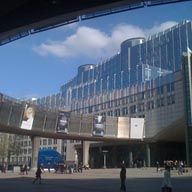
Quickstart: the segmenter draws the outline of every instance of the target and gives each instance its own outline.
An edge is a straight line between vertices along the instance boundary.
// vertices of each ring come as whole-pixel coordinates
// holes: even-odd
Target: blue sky
[[[19,99],[26,98],[47,96],[59,92],[61,85],[66,83],[77,74],[77,69],[80,65],[93,63],[96,64],[116,54],[119,50],[121,42],[132,37],[143,36],[147,38],[151,35],[166,29],[186,19],[192,20],[192,1],[184,2],[143,8],[96,18],[82,21],[25,37],[21,39],[0,47],[1,68],[0,79],[0,92]]]

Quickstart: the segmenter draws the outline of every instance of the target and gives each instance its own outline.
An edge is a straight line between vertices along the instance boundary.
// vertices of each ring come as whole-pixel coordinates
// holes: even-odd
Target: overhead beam
[[[77,1],[71,0],[67,2],[62,0],[16,0],[14,1],[8,0],[1,2],[0,11],[0,46],[31,34],[39,32],[74,22],[78,22],[80,20],[89,19],[106,15],[112,14],[123,11],[126,11],[139,8],[146,6],[151,6],[170,3],[181,2],[188,0],[153,0],[149,1],[145,0],[79,0]]]
[[[51,132],[42,131],[32,130],[22,129],[14,126],[10,126],[2,124],[0,124],[0,132],[8,133],[13,134],[25,135],[30,136],[36,136],[46,138],[60,139],[71,140],[77,140],[94,141],[113,142],[123,142],[140,143],[144,141],[140,139],[119,138],[115,137],[104,136],[106,137],[98,137],[90,135],[86,134],[88,135],[81,134],[83,135],[77,134],[70,134]]]

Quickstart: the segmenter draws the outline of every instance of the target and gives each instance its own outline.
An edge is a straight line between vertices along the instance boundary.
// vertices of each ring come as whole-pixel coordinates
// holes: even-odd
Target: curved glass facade
[[[141,37],[124,40],[120,45],[120,52],[112,57],[98,64],[86,64],[79,67],[76,76],[61,87],[61,96],[57,99],[63,101],[59,106],[67,111],[83,114],[98,114],[103,116],[143,118],[145,122],[144,137],[144,141],[148,141],[147,146],[144,143],[136,145],[132,143],[125,146],[121,145],[116,152],[115,156],[119,157],[118,151],[122,149],[122,154],[132,153],[134,159],[139,160],[146,161],[148,165],[155,163],[157,159],[162,162],[166,159],[186,159],[188,164],[192,159],[192,143],[190,139],[192,131],[191,124],[190,96],[188,86],[183,87],[183,72],[186,73],[184,77],[188,78],[186,65],[182,65],[182,58],[183,52],[187,52],[188,48],[192,50],[192,21],[184,21],[173,27],[152,36],[147,39]],[[93,148],[90,160],[94,156],[94,162],[97,162],[99,155],[95,153],[95,148]],[[102,146],[109,151],[110,160],[114,157],[111,146]],[[112,125],[116,123],[110,120],[109,133],[113,130]],[[129,159],[128,155],[124,155],[123,159]],[[44,102],[50,101],[49,96]],[[81,124],[85,127],[84,119]],[[147,147],[147,154],[145,154],[145,147]],[[188,120],[186,125],[186,116]],[[185,107],[185,99],[187,103]]]
[[[100,102],[101,98],[106,94],[105,102],[110,98],[106,97],[114,97],[127,96],[128,92],[127,89],[131,89],[131,87],[142,87],[144,84],[152,86],[150,82],[158,77],[157,84],[153,86],[161,86],[161,77],[174,72],[182,70],[181,59],[182,53],[187,51],[187,47],[192,48],[192,25],[191,21],[183,21],[183,22],[160,33],[154,35],[147,39],[141,37],[129,39],[122,42],[120,46],[121,48],[119,53],[99,64],[86,64],[79,67],[77,75],[70,81],[61,87],[63,105],[70,106],[71,110],[76,112],[80,112],[79,109],[96,105]],[[94,110],[90,109],[85,113],[90,113],[99,111],[99,109]]]

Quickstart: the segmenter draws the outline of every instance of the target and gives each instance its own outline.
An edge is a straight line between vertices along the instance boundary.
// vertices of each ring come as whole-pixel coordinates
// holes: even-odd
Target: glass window
[[[171,85],[171,91],[173,92],[175,89],[174,82],[172,82]]]
[[[161,98],[160,103],[161,101],[161,106],[164,106],[164,98]]]
[[[171,103],[171,96],[167,96],[167,105],[170,105]]]
[[[181,38],[180,36],[179,29],[177,26],[173,31],[174,43],[174,48],[173,46],[174,52],[175,65],[174,68],[175,66],[174,71],[182,70],[181,69],[181,46],[180,42]]]
[[[147,103],[147,110],[150,110],[151,108],[151,102],[149,100]]]
[[[173,32],[172,30],[168,32],[167,35],[167,63],[168,61],[167,65],[167,69],[169,70],[173,70],[175,69],[174,64],[175,66],[174,59],[174,51],[173,46],[174,48],[173,36]]]
[[[120,116],[120,109],[115,109],[115,116],[118,117]]]
[[[167,87],[167,91],[168,93],[171,92],[171,88],[170,84],[167,84],[166,87]]]
[[[163,84],[160,88],[161,94],[164,94],[164,87]]]
[[[32,154],[32,149],[30,147],[28,150],[28,154]]]
[[[123,107],[122,110],[122,114],[123,116],[128,115],[128,107]]]
[[[29,146],[27,144],[29,143],[26,141],[24,141],[24,147]]]
[[[43,139],[43,145],[47,145],[47,139]]]
[[[154,64],[152,65],[158,68],[160,67],[160,49],[161,51],[160,46],[159,37],[157,37],[153,39],[154,44],[153,47],[152,60]]]
[[[172,104],[175,104],[175,96],[173,95],[171,95],[171,100]]]
[[[136,113],[136,105],[132,105],[131,107],[130,105],[130,114]]]
[[[52,143],[52,139],[50,137],[48,140],[48,145],[51,145]]]
[[[107,112],[107,116],[113,116],[113,111],[112,110]]]
[[[27,149],[24,149],[23,152],[25,154],[27,154]]]

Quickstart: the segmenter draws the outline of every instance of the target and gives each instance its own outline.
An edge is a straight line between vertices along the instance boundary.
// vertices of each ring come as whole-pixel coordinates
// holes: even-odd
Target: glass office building
[[[77,74],[72,80],[61,87],[62,96],[64,105],[66,106],[70,105],[72,111],[78,111],[88,113],[97,112],[97,109],[89,111],[90,107],[97,104],[97,96],[99,96],[108,93],[112,93],[117,90],[123,91],[125,89],[135,86],[144,86],[141,84],[150,84],[150,81],[156,78],[181,70],[182,67],[181,62],[181,58],[182,52],[187,52],[187,47],[191,47],[192,43],[191,30],[191,21],[185,21],[177,25],[160,33],[156,34],[148,39],[142,38],[142,37],[125,40],[121,45],[120,53],[106,60],[99,64],[88,64],[80,66]],[[89,99],[94,97],[93,102]]]
[[[61,95],[62,105],[69,107],[71,112],[87,114],[97,114],[116,117],[122,116],[135,117],[141,117],[145,119],[145,142],[146,146],[142,143],[133,144],[117,146],[99,146],[105,148],[109,151],[108,158],[111,167],[117,162],[112,162],[110,156],[115,153],[117,158],[125,158],[131,165],[130,158],[134,161],[148,161],[147,163],[151,165],[157,160],[174,159],[186,160],[188,164],[192,161],[192,156],[190,139],[186,135],[186,133],[191,133],[190,129],[186,129],[186,107],[185,103],[187,90],[184,89],[184,71],[182,55],[192,48],[192,21],[185,20],[177,25],[152,36],[147,39],[140,37],[126,40],[120,44],[120,52],[112,57],[98,64],[86,64],[79,67],[75,77],[61,87]],[[99,160],[97,159],[99,152],[92,144],[90,151],[90,160],[93,165],[98,164]],[[187,101],[191,102],[189,98]],[[114,160],[119,161],[120,159]]]

